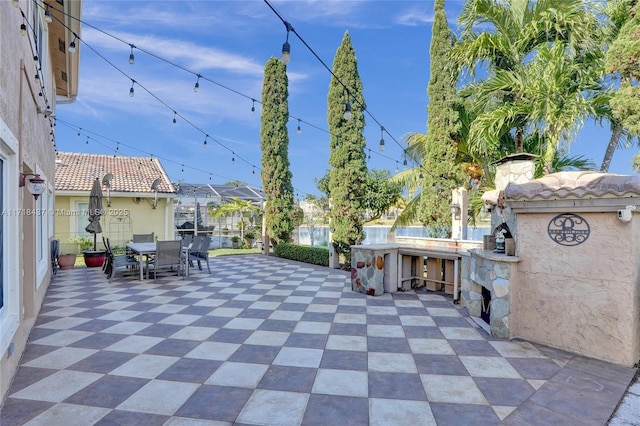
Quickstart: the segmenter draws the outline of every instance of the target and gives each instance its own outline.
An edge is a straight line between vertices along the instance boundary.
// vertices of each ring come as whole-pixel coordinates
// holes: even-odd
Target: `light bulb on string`
[[[176,124],[177,122],[176,115],[177,117],[177,112],[175,111],[174,110],[173,124]]]
[[[293,28],[290,23],[285,21],[284,23],[287,31],[286,38],[285,42],[282,47],[281,62],[286,65],[290,62],[290,45],[288,42],[289,34],[293,29]]]
[[[25,23],[23,22],[20,26],[20,35],[22,36],[26,36],[27,32],[27,27]]]
[[[398,163],[396,160],[396,163],[395,172],[398,173]]]
[[[371,149],[368,149],[368,158],[366,159],[370,160],[371,158]]]
[[[181,172],[184,172],[184,166],[185,165],[181,164]]]
[[[78,38],[78,37],[74,32],[74,37],[73,41],[69,44],[68,48],[68,52],[70,53],[74,53],[76,50],[76,41]]]
[[[379,145],[379,149],[380,151],[384,151],[385,149],[384,133],[384,127],[381,126],[381,137]]]
[[[46,8],[44,14],[44,20],[46,23],[50,23],[52,22],[52,18],[51,13],[49,9],[49,4],[47,3],[45,3]]]
[[[235,154],[236,153],[232,152],[232,164],[235,164]]]
[[[405,158],[403,162],[403,166],[407,166],[407,159]]]
[[[135,92],[134,88],[135,80],[131,79],[132,83],[131,87],[129,91],[129,96],[132,97],[133,97]]]
[[[205,134],[205,138],[203,144],[203,145],[207,145],[207,138],[209,137],[208,133],[206,136]]]
[[[129,64],[134,64],[135,62],[135,57],[133,51],[133,50],[135,46],[132,44],[130,44],[130,49],[131,47],[129,58]]]
[[[252,99],[252,103],[251,112],[254,113],[255,111],[255,104],[256,100],[254,99]]]
[[[197,80],[194,86],[194,92],[198,92],[200,85],[199,86],[199,81],[201,77],[201,75],[199,74],[197,74]]]
[[[345,110],[343,116],[344,119],[346,120],[350,120],[352,117],[352,109],[351,102],[349,101],[347,101],[345,106]]]
[[[82,128],[79,128],[78,131],[77,136],[81,136],[81,134]]]
[[[255,175],[255,166],[253,166],[252,175]]]
[[[85,144],[87,144],[88,146],[89,142],[89,136],[87,136]]]
[[[297,134],[301,134],[301,128],[300,124],[301,120],[299,119],[298,118]]]

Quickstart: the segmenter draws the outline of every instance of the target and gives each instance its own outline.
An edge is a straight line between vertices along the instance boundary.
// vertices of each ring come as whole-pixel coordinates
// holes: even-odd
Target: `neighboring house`
[[[245,201],[250,201],[254,204],[261,207],[265,199],[264,193],[259,189],[244,185],[197,184],[193,183],[174,183],[177,190],[177,194],[175,210],[175,222],[176,233],[192,233],[194,220],[198,225],[198,230],[210,233],[216,228],[216,233],[222,228],[233,229],[237,224],[240,217],[239,213],[231,217],[214,218],[211,210],[225,202],[228,202],[235,198]]]
[[[80,34],[81,0],[50,1],[49,15],[45,15],[45,6],[42,1],[24,0],[0,1],[0,26],[2,33],[0,48],[0,208],[2,212],[0,219],[0,400],[5,397],[33,326],[52,276],[50,257],[50,243],[53,237],[53,209],[55,138],[54,119],[57,103],[71,103],[77,95],[80,42],[72,54],[67,49],[76,34]],[[44,191],[36,200],[32,194],[38,190]],[[20,187],[22,175],[26,184]],[[38,182],[35,173],[45,182]]]
[[[103,233],[97,235],[99,249],[103,249],[102,236],[109,237],[112,246],[122,246],[131,240],[133,234],[143,234],[154,233],[158,240],[174,239],[173,220],[173,207],[176,191],[160,162],[157,158],[116,156],[79,153],[57,152],[55,166],[55,238],[60,239],[61,252],[75,252],[76,245],[68,240],[78,236],[94,236],[84,230],[88,223],[87,211],[90,191],[95,179],[99,179],[102,184],[104,213],[101,219]]]

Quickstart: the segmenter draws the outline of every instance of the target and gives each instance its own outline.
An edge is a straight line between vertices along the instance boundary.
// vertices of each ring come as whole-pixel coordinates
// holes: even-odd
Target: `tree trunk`
[[[515,131],[515,149],[516,153],[522,153],[524,149],[523,148],[524,144],[523,141],[523,137],[524,131],[522,127],[518,126]]]
[[[609,169],[611,161],[615,151],[618,146],[620,138],[623,132],[623,127],[621,123],[617,122],[614,125],[610,140],[605,153],[601,166],[600,171],[604,173],[607,173]]]

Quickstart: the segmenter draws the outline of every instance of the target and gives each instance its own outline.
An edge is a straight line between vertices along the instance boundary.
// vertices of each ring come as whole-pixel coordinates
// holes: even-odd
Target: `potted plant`
[[[67,254],[62,254],[58,255],[58,264],[61,270],[62,269],[70,269],[74,267],[76,261],[77,255],[72,253],[65,253]]]
[[[252,230],[248,230],[244,233],[244,237],[249,247],[252,247],[255,241],[256,237],[256,233]]]
[[[104,263],[106,251],[102,250],[93,250],[93,240],[89,237],[83,237],[80,236],[70,239],[70,241],[76,243],[78,247],[78,252],[82,252],[85,264],[88,267],[101,267]]]
[[[225,227],[222,228],[222,235],[228,235],[229,233],[229,228],[225,226]]]
[[[230,238],[234,248],[237,248],[239,244],[240,238],[239,236],[235,235]]]

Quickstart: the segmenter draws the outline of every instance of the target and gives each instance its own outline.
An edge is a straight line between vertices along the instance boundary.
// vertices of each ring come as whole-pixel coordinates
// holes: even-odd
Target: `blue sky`
[[[105,1],[84,0],[79,93],[75,103],[57,106],[56,142],[58,150],[148,157],[157,156],[174,182],[224,183],[235,179],[260,188],[260,104],[251,112],[252,100],[261,98],[263,66],[271,56],[279,57],[286,34],[285,26],[263,1]],[[434,1],[350,1],[314,0],[310,1],[271,1],[276,9],[330,68],[345,31],[349,31],[355,49],[369,114],[365,132],[369,168],[402,170],[404,140],[408,133],[426,131],[427,86],[429,77],[429,48]],[[294,187],[300,199],[309,193],[318,194],[314,181],[324,175],[328,167],[329,145],[326,120],[327,100],[330,74],[293,33],[289,37],[292,61],[288,64],[290,116],[302,119],[301,134],[297,133],[298,120],[289,121],[289,153]],[[571,154],[589,157],[599,166],[609,138],[608,129],[587,122],[571,146]],[[630,159],[638,148],[616,151],[609,171],[613,173],[632,174]],[[458,13],[464,2],[448,0],[445,5],[450,26],[456,27]],[[385,134],[386,150],[380,154],[378,148],[381,130],[376,120],[394,137]],[[130,44],[134,45],[135,64],[129,64]],[[199,92],[193,91],[197,73],[201,75]],[[128,95],[134,79],[135,97]]]

